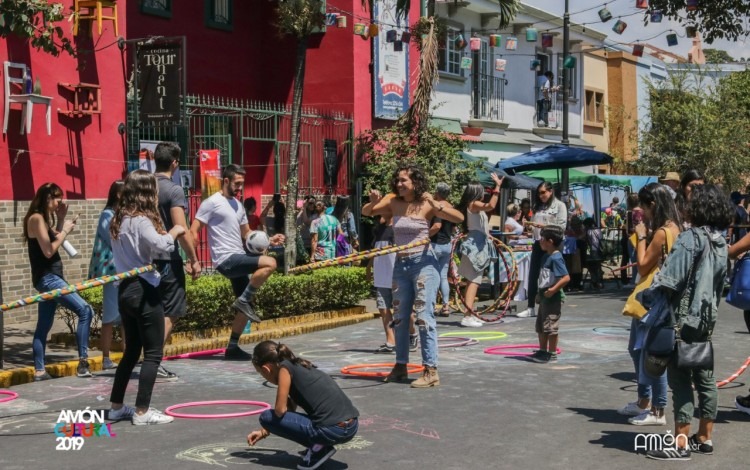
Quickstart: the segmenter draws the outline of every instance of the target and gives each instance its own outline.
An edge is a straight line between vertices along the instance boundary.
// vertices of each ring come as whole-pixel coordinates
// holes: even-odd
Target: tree
[[[31,47],[58,57],[62,51],[75,57],[75,51],[70,40],[64,36],[63,29],[53,24],[66,18],[63,12],[64,6],[60,3],[50,3],[46,0],[0,0],[0,37],[4,38],[14,35],[30,42]]]
[[[745,95],[750,83],[750,71],[728,75],[713,90],[703,84],[703,79],[700,75],[686,73],[673,75],[662,83],[648,83],[650,97],[649,106],[649,124],[642,130],[639,144],[640,158],[631,164],[636,173],[658,175],[671,171],[683,172],[689,169],[695,169],[705,174],[709,180],[722,183],[729,189],[743,186],[743,178],[750,162],[750,99]]]
[[[287,174],[287,188],[285,226],[286,243],[284,253],[285,271],[296,264],[296,239],[297,235],[296,218],[296,202],[298,198],[299,181],[298,176],[300,129],[308,42],[309,36],[324,25],[325,19],[322,2],[318,0],[281,0],[278,7],[278,27],[282,33],[292,36],[296,39],[296,58],[294,75],[291,120],[291,138],[289,154],[289,162]]]
[[[694,25],[701,34],[705,42],[710,44],[716,39],[724,39],[736,40],[748,36],[749,32],[743,27],[750,16],[750,0],[700,0],[696,9],[692,10],[686,10],[686,0],[650,0],[649,9],[644,17],[644,24],[648,24],[650,20],[649,11],[660,10],[668,18],[684,26]]]
[[[704,49],[703,51],[706,59],[706,63],[718,64],[719,63],[729,63],[736,61],[729,55],[727,51],[719,49]]]

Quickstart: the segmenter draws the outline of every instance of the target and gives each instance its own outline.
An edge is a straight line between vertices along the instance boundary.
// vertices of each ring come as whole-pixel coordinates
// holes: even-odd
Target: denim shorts
[[[392,289],[388,288],[382,288],[378,287],[377,290],[377,308],[381,310],[386,309],[392,309],[393,299],[393,293]]]

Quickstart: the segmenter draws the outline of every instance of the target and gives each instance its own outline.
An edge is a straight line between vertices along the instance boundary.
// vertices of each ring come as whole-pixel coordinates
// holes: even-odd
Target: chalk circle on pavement
[[[218,400],[214,401],[202,401],[173,405],[165,409],[166,414],[177,418],[196,419],[217,419],[230,418],[245,417],[259,414],[266,410],[271,408],[270,404],[264,402],[243,400]],[[175,412],[175,410],[184,408],[206,406],[221,406],[224,405],[235,405],[256,406],[260,408],[248,411],[232,413],[210,414],[194,414]]]
[[[371,364],[358,364],[342,367],[340,373],[347,375],[366,377],[384,377],[388,375],[390,371],[396,364],[392,363],[375,363]],[[424,366],[420,364],[407,364],[407,374],[416,374],[424,371]],[[363,370],[366,369],[390,369],[387,371],[375,371]]]
[[[443,336],[441,335],[438,339],[438,347],[440,348],[461,347],[474,345],[479,343],[476,339],[468,337],[452,336]]]
[[[18,398],[18,393],[8,390],[0,390],[0,395],[5,395],[5,397],[0,398],[0,403],[3,403],[11,401],[17,398]]]
[[[463,337],[472,339],[477,341],[481,341],[496,340],[503,339],[507,337],[507,333],[499,331],[470,331],[464,330],[462,331],[458,331],[446,332],[439,335],[439,337]]]
[[[518,344],[516,345],[503,345],[490,347],[485,349],[484,353],[488,354],[506,356],[511,356],[515,357],[520,356],[530,356],[533,354],[530,352],[521,352],[515,350],[526,349],[532,349],[540,347],[538,344]],[[562,350],[559,348],[556,349],[556,354],[561,354]]]

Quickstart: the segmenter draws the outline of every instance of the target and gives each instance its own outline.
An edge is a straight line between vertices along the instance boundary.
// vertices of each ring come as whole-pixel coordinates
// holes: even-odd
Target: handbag
[[[726,302],[731,305],[742,310],[750,310],[750,256],[746,255],[736,261],[735,266],[732,283],[726,298]]]
[[[659,267],[655,266],[647,275],[641,278],[628,298],[623,309],[623,315],[640,319],[644,317],[647,311],[636,298],[636,295],[647,288],[652,284],[655,274],[659,271]],[[665,233],[665,246],[662,255],[662,259],[668,254],[671,249],[673,241],[672,238],[672,234],[669,230],[663,229]]]
[[[662,325],[664,326],[650,328],[646,338],[645,347],[646,351],[651,355],[656,356],[670,356],[675,349],[676,332],[674,326],[670,325]]]
[[[678,339],[675,348],[675,367],[683,369],[707,369],[712,370],[714,365],[713,348],[710,338],[706,341],[689,343]]]

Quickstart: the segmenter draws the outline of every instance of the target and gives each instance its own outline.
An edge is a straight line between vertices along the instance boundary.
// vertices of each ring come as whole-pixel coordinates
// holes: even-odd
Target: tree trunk
[[[304,79],[306,63],[307,37],[302,37],[297,43],[295,72],[293,86],[293,95],[291,119],[291,128],[290,145],[287,178],[287,190],[285,228],[286,241],[284,254],[285,268],[285,273],[296,264],[296,239],[297,235],[296,218],[297,213],[296,202],[298,198],[299,185],[298,172],[300,129],[302,110]]]

